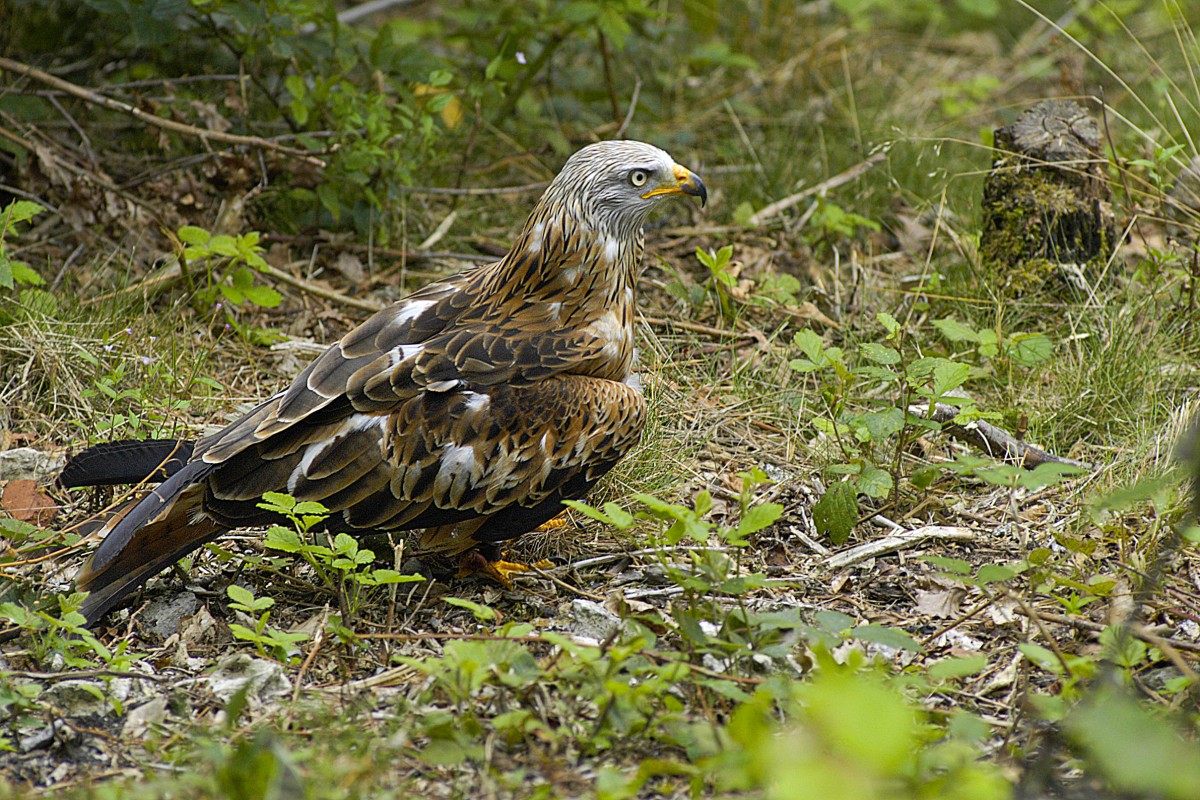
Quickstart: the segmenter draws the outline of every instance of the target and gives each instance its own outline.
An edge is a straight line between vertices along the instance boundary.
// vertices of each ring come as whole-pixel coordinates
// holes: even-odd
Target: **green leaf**
[[[219,289],[224,298],[234,305],[239,305],[245,298],[244,294],[238,289],[233,286],[225,284],[220,284]]]
[[[238,255],[237,241],[233,236],[222,234],[212,236],[208,242],[209,249],[214,253],[228,258],[232,258]]]
[[[830,485],[812,509],[813,519],[819,533],[828,537],[833,544],[840,545],[847,541],[857,521],[858,513],[857,492],[849,482],[841,481]]]
[[[207,244],[211,238],[211,234],[206,230],[196,226],[186,225],[179,228],[177,234],[179,239],[186,244],[197,247],[201,247]]]
[[[262,496],[264,502],[256,504],[259,508],[270,511],[283,512],[289,511],[295,507],[296,503],[295,498],[288,494],[276,492],[265,492]]]
[[[850,631],[850,635],[854,638],[862,641],[871,642],[893,648],[907,650],[913,652],[923,652],[923,648],[907,633],[898,629],[872,623],[859,626]]]
[[[278,306],[282,300],[282,295],[277,291],[270,287],[259,285],[246,287],[243,291],[245,298],[255,305],[264,308],[273,308]]]
[[[264,543],[264,547],[290,553],[298,553],[303,549],[304,545],[298,533],[294,530],[276,525],[268,530]]]
[[[762,503],[748,509],[739,521],[736,531],[737,535],[744,537],[768,527],[776,522],[780,517],[785,509],[782,505],[774,503]]]
[[[443,601],[450,605],[470,610],[478,621],[484,622],[494,620],[497,616],[497,612],[491,607],[456,597],[442,597]]]
[[[287,92],[293,97],[298,99],[307,96],[307,85],[302,76],[296,74],[292,74],[285,77],[284,86]]]
[[[389,585],[425,581],[424,577],[418,574],[404,574],[392,569],[383,568],[371,571],[358,576],[360,582],[370,585]]]
[[[848,671],[823,671],[803,690],[802,697],[805,710],[805,725],[819,730],[822,743],[833,750],[832,758],[873,775],[900,776],[919,745],[920,717],[904,700],[902,695],[876,678]],[[841,791],[803,791],[799,785],[771,795],[777,797],[868,797],[866,793],[847,791],[846,775],[828,786],[840,785]],[[804,760],[803,749],[790,754],[792,759]],[[883,793],[870,792],[871,796],[884,797]]]
[[[1058,675],[1063,673],[1063,665],[1055,654],[1046,648],[1032,643],[1018,643],[1018,649],[1030,662],[1046,671]]]
[[[969,327],[951,318],[933,320],[933,324],[946,339],[952,342],[967,342],[976,343],[980,341],[979,334]]]
[[[826,609],[817,612],[814,616],[814,622],[822,629],[830,633],[841,635],[851,630],[854,626],[855,622],[854,618],[844,613]]]
[[[815,367],[823,364],[824,345],[821,337],[810,329],[805,328],[795,334],[793,338],[793,346],[797,347]],[[796,369],[794,363],[792,369]]]
[[[11,278],[16,284],[31,285],[44,285],[45,281],[32,269],[24,262],[18,261],[9,261],[8,265],[10,269]],[[10,281],[8,288],[11,288],[12,284]]]
[[[1050,358],[1053,353],[1053,344],[1049,338],[1042,334],[1017,334],[1010,338],[1008,350],[1012,358],[1023,366],[1032,366]]]
[[[880,443],[902,430],[905,423],[905,414],[903,410],[893,407],[883,411],[871,412],[861,415],[857,420],[870,432],[872,442]]]
[[[876,343],[864,343],[859,346],[859,351],[862,356],[875,363],[887,366],[900,363],[901,359],[900,353],[893,348]]]
[[[226,590],[227,595],[235,608],[243,611],[254,612],[268,609],[274,605],[274,600],[269,597],[255,598],[252,592],[236,584],[230,584]]]
[[[975,675],[986,669],[988,662],[987,656],[982,655],[951,657],[941,659],[930,664],[927,671],[930,678],[935,681],[947,681]]]
[[[921,560],[925,561],[952,575],[960,575],[964,576],[971,574],[971,564],[967,561],[962,559],[939,556],[928,556],[921,556]]]
[[[1070,712],[1065,721],[1065,727],[1070,737],[1088,753],[1091,762],[1108,778],[1119,792],[1130,796],[1166,798],[1170,800],[1190,800],[1200,796],[1200,748],[1194,740],[1186,739],[1172,725],[1170,721],[1123,692],[1110,689],[1099,692]]]
[[[45,211],[44,207],[35,202],[23,200],[15,200],[4,208],[5,226],[5,231],[10,230],[15,223],[27,222],[37,215]]]
[[[934,402],[936,402],[950,392],[962,386],[970,376],[970,365],[962,364],[943,360],[942,363],[937,364],[933,370],[933,382],[932,389]]]
[[[1045,487],[1059,484],[1067,478],[1087,473],[1087,469],[1074,465],[1055,462],[1046,462],[1037,466],[1031,471],[1024,472],[1019,481],[1020,485],[1027,489],[1034,491]]]
[[[246,606],[250,606],[254,600],[252,592],[236,584],[230,584],[227,588],[226,592],[229,598],[236,603]]]
[[[901,330],[901,325],[892,315],[886,312],[880,312],[876,314],[876,318],[884,328],[889,339],[894,338]]]
[[[870,497],[877,498],[886,497],[891,491],[893,487],[893,481],[891,475],[884,470],[868,465],[863,470],[857,481],[857,487],[858,491]]]
[[[1017,575],[1017,570],[1007,566],[992,564],[986,564],[981,566],[976,576],[976,580],[983,585],[1006,581],[1011,579]]]

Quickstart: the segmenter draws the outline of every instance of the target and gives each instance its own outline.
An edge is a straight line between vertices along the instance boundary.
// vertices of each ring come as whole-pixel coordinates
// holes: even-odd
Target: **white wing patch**
[[[470,412],[475,413],[479,413],[486,409],[490,402],[488,395],[474,392],[465,392],[463,395],[466,401],[466,409]]]
[[[435,304],[435,301],[429,300],[414,300],[404,304],[392,323],[396,325],[402,325],[414,320]]]
[[[326,439],[312,443],[306,446],[300,461],[289,476],[287,484],[287,491],[294,494],[301,478],[306,477],[308,472],[312,465],[323,452],[335,446],[341,438],[348,434],[362,431],[375,427],[383,427],[387,417],[380,415],[354,414],[343,421],[336,433]]]
[[[417,355],[422,352],[424,348],[424,344],[407,344],[394,347],[389,353],[390,359],[393,367],[397,366],[401,363]]]
[[[288,478],[287,488],[289,493],[295,494],[299,480],[304,477],[319,453],[331,445],[331,441],[319,441],[306,446],[301,460]]]
[[[474,484],[477,465],[474,448],[468,445],[464,446],[449,442],[444,446],[437,475],[435,477],[433,487],[435,501],[448,501],[451,507],[458,506],[467,488]]]
[[[526,249],[529,254],[534,254],[540,251],[542,244],[542,239],[545,228],[545,222],[538,222],[532,229],[530,238]]]

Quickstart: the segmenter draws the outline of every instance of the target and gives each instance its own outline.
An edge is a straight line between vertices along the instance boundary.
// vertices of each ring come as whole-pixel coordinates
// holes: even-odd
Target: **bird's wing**
[[[444,394],[457,389],[528,384],[551,375],[569,373],[600,357],[606,343],[585,326],[561,333],[553,304],[519,304],[512,308],[489,306],[486,267],[464,273],[457,282],[432,284],[403,302],[377,313],[324,352],[297,376],[290,386],[226,428],[197,444],[194,458],[212,464],[223,463],[244,450],[271,442],[263,451],[275,458],[335,434],[346,421],[359,415],[377,416],[395,412],[422,393]]]
[[[577,375],[561,375],[530,383],[479,386],[413,394],[388,415],[351,415],[322,438],[285,453],[264,454],[271,443],[244,451],[212,472],[204,509],[230,528],[263,521],[255,503],[265,491],[285,489],[298,500],[317,500],[336,512],[328,527],[350,531],[431,528],[501,515],[476,534],[481,522],[458,542],[463,549],[475,541],[508,539],[524,533],[560,511],[562,499],[578,498],[637,443],[647,412],[641,391],[625,383]]]

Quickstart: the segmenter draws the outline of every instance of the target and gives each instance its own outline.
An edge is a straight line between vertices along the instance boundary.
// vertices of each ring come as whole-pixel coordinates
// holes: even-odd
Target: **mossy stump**
[[[980,259],[985,278],[1004,295],[1012,296],[1041,287],[1057,275],[1078,287],[1091,284],[1103,271],[1116,245],[1116,232],[1099,126],[1078,103],[1068,100],[1046,100],[1035,104],[1010,125],[996,129],[993,167],[984,185]]]

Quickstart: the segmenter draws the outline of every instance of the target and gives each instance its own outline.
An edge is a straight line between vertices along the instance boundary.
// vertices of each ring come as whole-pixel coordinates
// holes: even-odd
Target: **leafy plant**
[[[981,358],[1000,362],[1003,372],[1007,373],[1011,364],[1028,368],[1050,359],[1053,354],[1053,344],[1046,335],[1039,333],[1019,333],[1003,335],[995,329],[985,328],[976,330],[951,318],[933,320],[933,324],[950,343],[974,345],[977,353]]]
[[[273,526],[267,531],[265,546],[269,549],[299,555],[312,568],[324,585],[334,592],[340,604],[342,625],[353,623],[374,588],[424,580],[423,576],[402,574],[393,569],[374,567],[375,554],[372,550],[360,547],[356,538],[344,533],[336,534],[329,546],[307,542],[305,538],[328,517],[328,510],[322,504],[311,501],[298,502],[288,494],[267,492],[258,507],[286,517],[293,527]]]
[[[18,285],[40,285],[44,283],[42,278],[24,262],[14,259],[9,252],[6,241],[20,223],[27,222],[45,210],[41,205],[28,201],[17,200],[12,202],[0,212],[0,289],[11,289]]]
[[[270,597],[255,597],[252,591],[236,584],[230,584],[226,591],[231,601],[230,607],[249,616],[253,627],[230,622],[230,630],[235,638],[253,643],[258,651],[265,655],[270,655],[286,662],[290,662],[298,658],[299,652],[298,644],[310,638],[307,633],[282,631],[269,625],[270,610],[276,602]]]
[[[736,284],[736,277],[730,272],[730,264],[733,251],[733,245],[726,245],[715,251],[710,249],[706,251],[699,247],[696,248],[696,257],[709,271],[709,277],[706,283],[707,292],[713,297],[721,315],[727,322],[732,321],[734,315],[733,302],[731,293]]]
[[[178,230],[178,238],[184,245],[180,254],[180,265],[198,302],[204,307],[210,306],[220,297],[227,303],[235,307],[245,303],[266,308],[277,307],[283,298],[277,291],[267,286],[256,283],[255,272],[267,272],[267,264],[261,255],[260,236],[256,231],[234,236],[222,234],[215,235],[204,229],[193,225],[185,225]],[[196,286],[190,268],[198,265],[203,270],[204,286]]]
[[[853,237],[861,231],[881,231],[879,223],[866,217],[843,208],[821,197],[811,220],[815,238],[826,239],[837,237]]]

